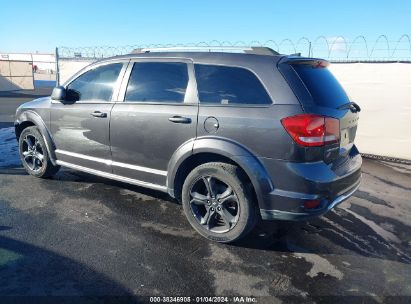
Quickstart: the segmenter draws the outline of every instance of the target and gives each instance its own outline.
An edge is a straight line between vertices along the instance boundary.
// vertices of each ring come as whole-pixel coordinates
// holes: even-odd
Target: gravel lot
[[[269,234],[270,227],[261,228],[248,239],[237,245],[221,245],[204,240],[189,226],[178,203],[160,193],[70,170],[62,170],[53,179],[43,180],[26,175],[21,167],[12,128],[6,123],[0,124],[0,295],[111,296],[132,296],[137,298],[145,296],[173,296],[250,295],[259,297],[260,302],[288,303],[301,301],[314,302],[326,299],[335,302],[408,303],[411,299],[411,166],[364,159],[363,181],[359,191],[350,199],[323,217],[294,225],[283,239]],[[0,119],[10,115],[0,112]]]

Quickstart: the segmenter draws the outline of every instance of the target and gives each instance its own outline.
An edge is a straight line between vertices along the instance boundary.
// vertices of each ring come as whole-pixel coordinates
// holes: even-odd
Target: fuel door
[[[213,116],[208,116],[204,122],[204,130],[208,133],[215,133],[217,132],[219,128],[219,124],[218,120],[214,117]]]

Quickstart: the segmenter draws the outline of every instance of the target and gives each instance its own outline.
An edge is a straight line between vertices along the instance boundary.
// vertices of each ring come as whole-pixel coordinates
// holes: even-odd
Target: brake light
[[[328,144],[339,143],[340,137],[340,127],[339,120],[334,118],[311,114],[303,114],[285,118],[281,120],[283,126],[296,143],[306,147],[317,146],[322,146]]]
[[[313,68],[325,68],[330,64],[326,61],[321,60],[317,61],[314,61],[314,63],[312,65]]]

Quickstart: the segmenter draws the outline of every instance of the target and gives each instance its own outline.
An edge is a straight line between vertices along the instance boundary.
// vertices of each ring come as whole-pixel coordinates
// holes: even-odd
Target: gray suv
[[[346,93],[327,68],[328,62],[318,59],[281,55],[267,48],[245,48],[240,51],[226,52],[167,50],[141,50],[132,54],[105,59],[86,67],[61,86],[54,89],[52,96],[31,101],[17,109],[15,126],[22,162],[28,173],[37,177],[50,177],[62,166],[124,182],[165,192],[182,202],[183,208],[189,222],[203,237],[220,242],[230,242],[240,239],[252,230],[258,220],[300,220],[323,214],[352,195],[360,184],[362,159],[354,143],[360,107],[348,98]]]

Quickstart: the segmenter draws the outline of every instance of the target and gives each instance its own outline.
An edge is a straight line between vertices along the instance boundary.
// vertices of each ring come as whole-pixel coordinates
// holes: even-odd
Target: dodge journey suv
[[[51,177],[61,166],[140,186],[165,192],[181,202],[186,216],[193,228],[206,238],[220,242],[232,242],[243,237],[252,230],[258,220],[300,220],[323,214],[352,195],[360,184],[361,157],[354,143],[358,120],[359,105],[351,101],[341,86],[327,68],[329,62],[319,59],[281,55],[267,48],[251,48],[233,51],[137,50],[131,54],[102,60],[83,69],[61,86],[55,88],[51,96],[31,101],[19,107],[16,114],[15,128],[22,163],[29,174],[38,177]]]

